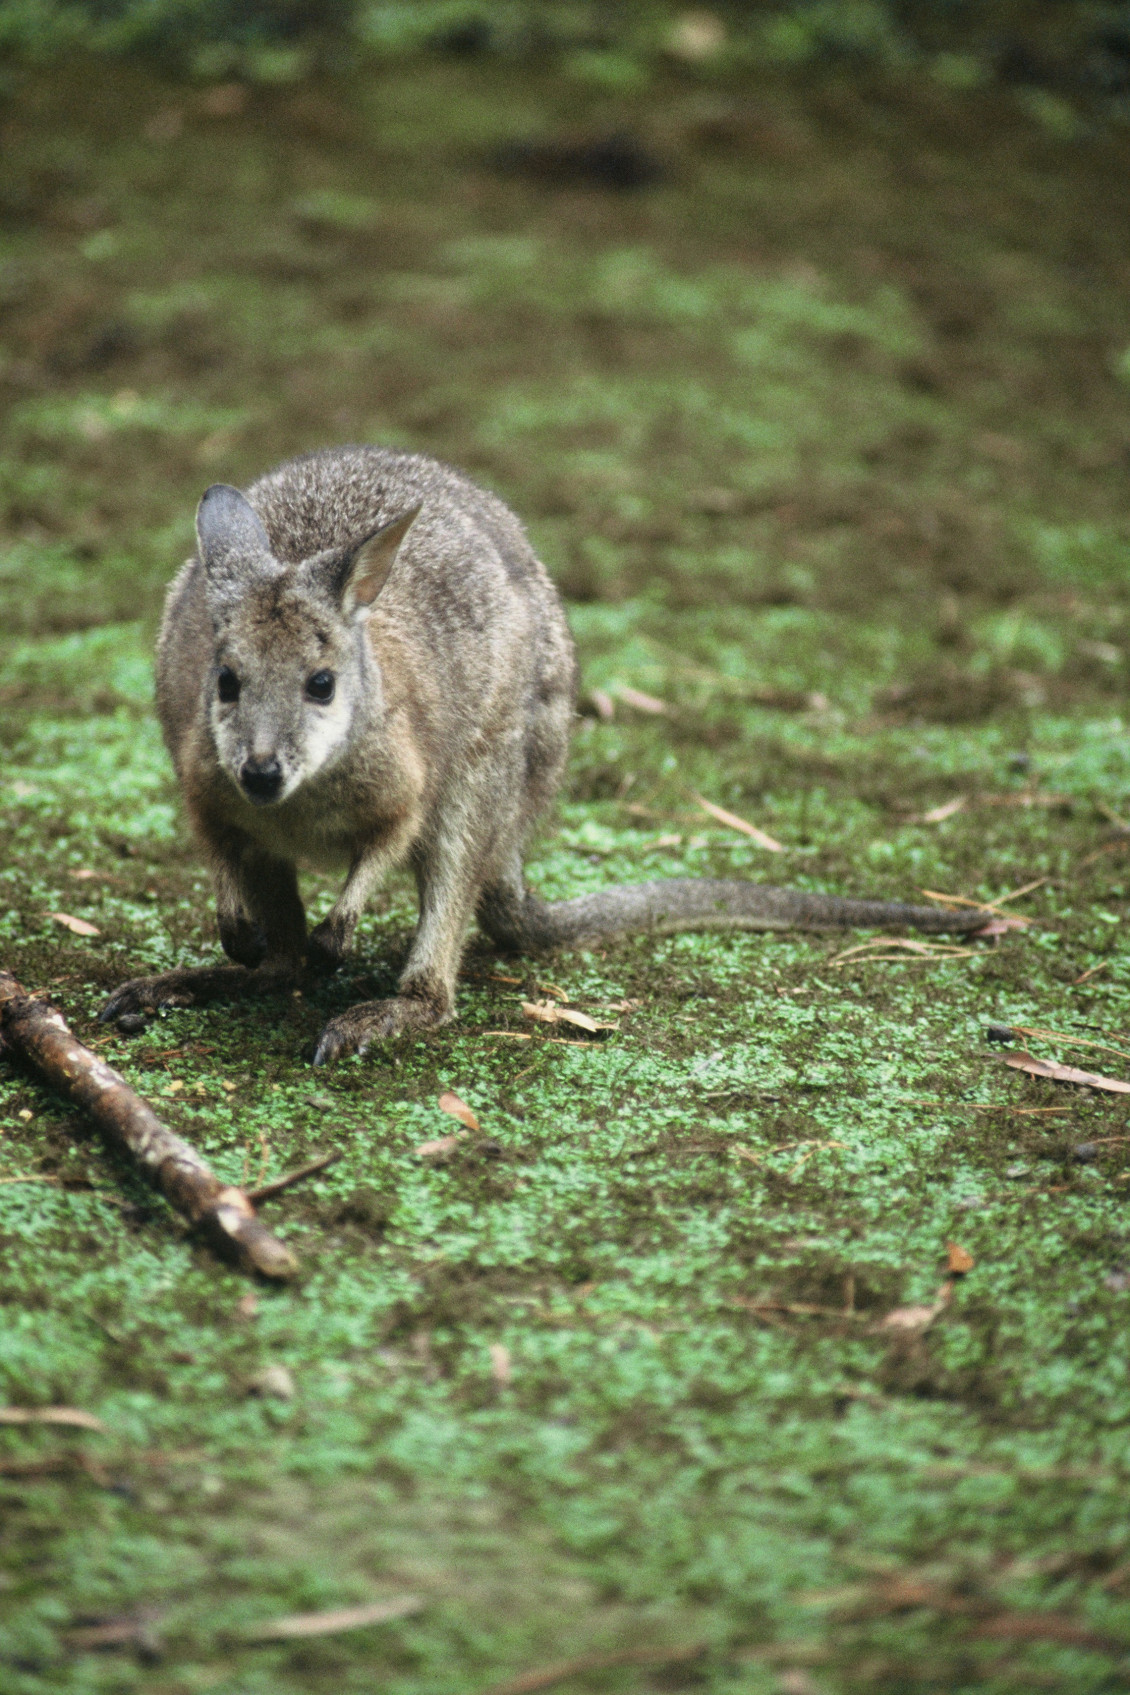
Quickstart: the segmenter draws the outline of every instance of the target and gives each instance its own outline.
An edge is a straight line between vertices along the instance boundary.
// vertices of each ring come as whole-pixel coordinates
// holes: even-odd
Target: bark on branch
[[[264,1228],[245,1192],[220,1181],[191,1146],[162,1123],[150,1107],[119,1074],[73,1035],[59,1012],[47,1002],[31,998],[11,973],[0,970],[0,1037],[5,1048],[29,1062],[48,1083],[89,1112],[110,1140],[142,1166],[176,1210],[245,1268],[274,1279],[294,1276],[299,1266],[290,1251]]]

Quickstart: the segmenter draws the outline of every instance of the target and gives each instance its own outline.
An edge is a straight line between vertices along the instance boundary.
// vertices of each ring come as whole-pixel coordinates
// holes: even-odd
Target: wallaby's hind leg
[[[294,982],[302,969],[305,941],[305,917],[293,865],[254,850],[238,854],[217,854],[213,861],[220,937],[226,954],[242,963],[225,966],[181,969],[128,981],[113,992],[99,1016],[103,1023],[164,1006],[188,1006],[212,999],[270,992]]]
[[[421,907],[412,948],[395,998],[357,1004],[329,1021],[322,1031],[314,1054],[314,1065],[322,1065],[346,1054],[363,1053],[374,1040],[444,1024],[454,1016],[454,986],[467,928],[475,904],[481,873],[472,842],[457,826],[444,832],[442,840],[427,847],[418,844],[413,857]]]
[[[545,924],[545,905],[526,885],[519,853],[515,849],[501,873],[488,879],[483,886],[476,908],[476,918],[481,929],[502,952],[517,954],[534,952],[553,946],[555,938]]]

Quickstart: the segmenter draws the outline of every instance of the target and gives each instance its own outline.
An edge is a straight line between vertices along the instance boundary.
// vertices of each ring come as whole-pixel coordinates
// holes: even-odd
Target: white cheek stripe
[[[333,706],[313,709],[305,708],[301,727],[302,745],[299,760],[302,780],[307,779],[323,768],[340,746],[348,739],[351,723],[351,714],[346,710],[338,709],[336,701]]]

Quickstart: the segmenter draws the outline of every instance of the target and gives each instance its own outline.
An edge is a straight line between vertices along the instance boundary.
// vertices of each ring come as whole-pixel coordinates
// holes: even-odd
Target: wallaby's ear
[[[265,527],[244,495],[231,485],[216,484],[207,489],[198,506],[196,525],[199,553],[209,580],[209,586],[226,598],[249,573],[249,564],[271,560],[271,546]]]
[[[348,558],[340,579],[343,611],[348,614],[368,608],[384,587],[405,537],[422,509],[419,504],[387,523],[361,543]]]

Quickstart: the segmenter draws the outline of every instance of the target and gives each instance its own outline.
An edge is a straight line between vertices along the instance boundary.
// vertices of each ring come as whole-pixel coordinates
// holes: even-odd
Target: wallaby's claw
[[[427,1002],[406,997],[357,1004],[330,1020],[319,1037],[313,1060],[315,1066],[324,1065],[349,1054],[363,1054],[374,1040],[391,1038],[409,1031],[427,1028],[446,1021],[445,1017]]]

